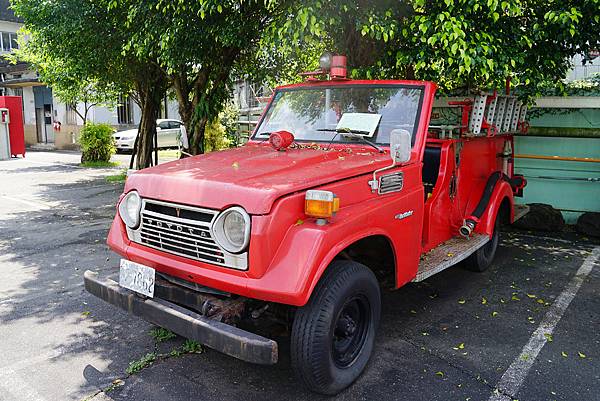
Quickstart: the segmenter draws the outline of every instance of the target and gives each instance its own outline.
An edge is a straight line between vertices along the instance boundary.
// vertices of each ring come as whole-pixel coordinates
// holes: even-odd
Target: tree
[[[23,28],[23,35],[19,36],[20,46],[6,57],[12,62],[27,61],[31,67],[37,71],[40,80],[53,89],[53,94],[64,103],[71,106],[77,115],[82,119],[83,125],[87,122],[87,116],[91,108],[98,105],[110,107],[116,103],[119,93],[118,88],[114,85],[108,85],[97,80],[82,75],[80,70],[74,69],[72,64],[64,62],[62,58],[56,56],[55,52],[45,53],[48,49],[43,46],[39,46],[39,41],[35,40],[35,34]],[[83,104],[83,111],[78,108],[78,104]],[[33,39],[24,40],[24,36]]]
[[[286,15],[290,1],[260,0],[223,1],[211,0],[183,0],[176,3],[163,1],[158,3],[152,0],[123,0],[118,3],[128,9],[128,23],[138,28],[129,37],[126,49],[139,57],[146,57],[157,60],[157,64],[166,74],[178,100],[179,112],[187,132],[192,154],[204,153],[205,130],[208,122],[216,119],[230,95],[229,86],[232,74],[239,72],[249,65],[248,61],[256,51],[259,40],[266,28],[281,21]]]
[[[543,1],[539,0],[446,0],[440,1],[416,0],[400,3],[389,0],[341,0],[334,3],[314,0],[297,3],[288,20],[274,31],[277,36],[289,39],[287,43],[329,41],[334,51],[348,55],[352,77],[416,78],[436,81],[442,90],[503,88],[506,79],[510,78],[512,87],[518,87],[522,94],[536,94],[545,83],[562,79],[570,67],[569,61],[572,56],[597,47],[600,43],[600,0]],[[293,46],[287,46],[291,55],[299,50]]]
[[[156,135],[156,119],[167,87],[165,72],[157,66],[156,60],[126,52],[125,45],[136,27],[126,23],[127,15],[123,8],[106,0],[63,0],[59,1],[13,0],[13,7],[16,14],[23,18],[28,35],[20,53],[24,61],[30,62],[39,73],[42,80],[53,86],[57,96],[68,103],[88,99],[88,103],[111,98],[117,93],[132,93],[142,110],[142,114],[136,150],[137,156],[136,165],[139,170],[150,165],[153,139]]]

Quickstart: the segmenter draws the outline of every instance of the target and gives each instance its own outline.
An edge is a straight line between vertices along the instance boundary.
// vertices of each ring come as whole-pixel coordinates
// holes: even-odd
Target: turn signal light
[[[328,218],[333,216],[339,209],[339,198],[333,193],[329,191],[317,190],[310,190],[306,192],[305,201],[305,213],[307,216],[319,218]]]

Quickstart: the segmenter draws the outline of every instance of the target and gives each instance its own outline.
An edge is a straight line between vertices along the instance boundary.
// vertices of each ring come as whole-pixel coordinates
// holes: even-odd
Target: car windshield
[[[275,94],[272,102],[254,136],[257,140],[266,139],[270,133],[282,130],[291,132],[297,141],[336,142],[345,140],[344,135],[335,131],[352,131],[366,136],[370,141],[380,144],[389,144],[390,132],[395,129],[407,130],[414,137],[417,125],[423,89],[417,86],[385,85],[381,86],[367,85],[339,85],[330,87],[301,87],[278,90]]]

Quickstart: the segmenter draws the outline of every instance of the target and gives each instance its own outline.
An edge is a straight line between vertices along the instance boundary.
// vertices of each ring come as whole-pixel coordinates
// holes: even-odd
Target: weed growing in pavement
[[[188,339],[187,339],[181,347],[181,350],[185,353],[201,353],[202,351],[202,346],[198,343],[195,341]]]
[[[125,170],[123,170],[120,174],[107,176],[106,178],[105,178],[107,182],[112,183],[123,182],[126,180],[127,176],[127,171]]]
[[[168,340],[176,337],[176,334],[169,330],[161,327],[157,327],[150,330],[150,334],[158,344]]]
[[[139,360],[130,362],[128,367],[125,372],[130,375],[136,373],[149,366],[154,362],[155,362],[157,358],[157,354],[154,352],[145,355],[141,358]]]

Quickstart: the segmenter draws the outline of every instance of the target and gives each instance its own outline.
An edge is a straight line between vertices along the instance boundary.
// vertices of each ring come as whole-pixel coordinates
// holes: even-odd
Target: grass
[[[171,158],[178,158],[180,157],[180,153],[179,150],[171,149],[167,150],[159,150],[158,155],[159,153],[159,158],[164,158],[162,157]]]
[[[120,163],[116,162],[93,161],[89,161],[87,162],[81,163],[82,168],[83,167],[94,168],[103,168],[116,167],[120,165]]]
[[[127,170],[123,170],[121,173],[114,175],[110,175],[106,177],[105,176],[106,181],[110,183],[114,183],[125,182],[127,177]]]

